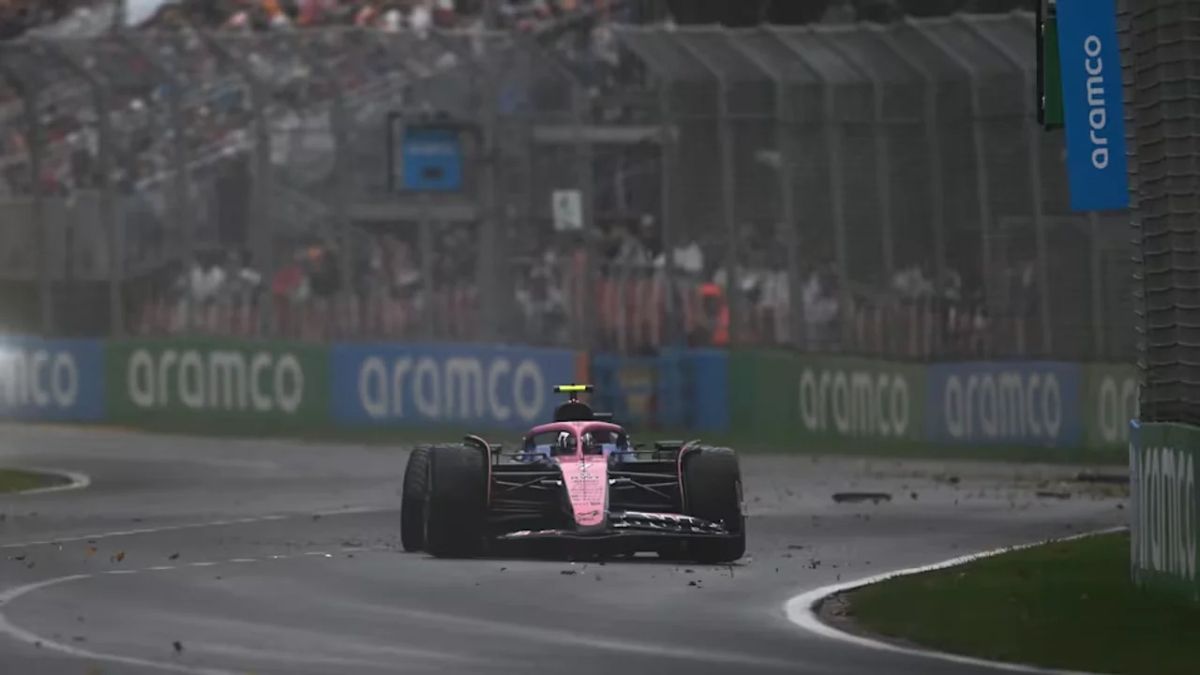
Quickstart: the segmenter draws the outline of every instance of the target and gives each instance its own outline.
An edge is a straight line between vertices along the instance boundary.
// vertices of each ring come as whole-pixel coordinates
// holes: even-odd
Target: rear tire
[[[427,496],[429,473],[429,458],[431,449],[427,446],[417,446],[412,451],[408,460],[404,476],[401,509],[401,539],[404,550],[410,552],[420,551],[424,547],[425,507]]]
[[[742,490],[739,463],[733,449],[705,447],[689,451],[684,458],[683,477],[687,514],[714,522],[722,522],[734,537],[727,539],[697,539],[689,542],[688,551],[691,558],[701,563],[729,563],[739,559],[745,554],[745,518],[742,512]]]
[[[482,553],[486,511],[488,470],[486,453],[479,448],[460,445],[432,447],[429,457],[429,479],[425,509],[424,548],[436,557],[470,557]]]

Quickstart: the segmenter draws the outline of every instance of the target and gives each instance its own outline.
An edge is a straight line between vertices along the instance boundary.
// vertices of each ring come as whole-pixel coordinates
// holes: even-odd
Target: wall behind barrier
[[[102,342],[93,340],[46,340],[24,337],[6,337],[0,340],[0,419],[43,421],[101,421],[105,416],[104,393],[104,348]]]
[[[476,426],[482,428],[522,428],[551,419],[554,407],[562,400],[553,394],[553,386],[577,380],[577,353],[567,350],[493,346],[445,345],[337,344],[331,348],[333,421],[344,426],[416,425],[435,426]]]

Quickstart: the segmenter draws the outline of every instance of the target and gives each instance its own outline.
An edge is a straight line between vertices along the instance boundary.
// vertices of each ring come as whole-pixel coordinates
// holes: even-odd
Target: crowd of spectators
[[[936,283],[919,267],[904,269],[880,288],[848,288],[830,261],[804,255],[798,270],[790,270],[778,234],[747,227],[738,278],[730,279],[724,240],[689,239],[664,252],[656,217],[646,215],[606,224],[598,242],[565,237],[519,261],[504,261],[514,318],[508,338],[544,344],[590,343],[628,353],[651,352],[667,343],[728,346],[731,302],[739,304],[743,315],[734,330],[739,342],[920,356],[936,345],[954,344],[963,354],[978,350],[989,323],[982,298],[951,273]],[[539,32],[575,17],[621,18],[606,0],[513,0],[484,11],[484,3],[456,0],[133,0],[126,5],[126,22],[145,29],[147,51],[119,51],[115,61],[93,60],[93,66],[123,72],[110,100],[116,189],[149,214],[147,221],[169,222],[170,173],[178,150],[166,122],[169,91],[150,63],[157,58],[188,78],[189,94],[181,110],[192,203],[197,206],[244,203],[254,120],[246,84],[224,67],[217,50],[188,30],[172,40],[160,37],[182,26],[201,27],[217,35],[267,34],[242,56],[271,87],[272,150],[282,170],[321,165],[288,154],[289,138],[302,137],[316,124],[326,137],[329,87],[315,86],[313,69],[287,42],[269,35],[327,25],[420,33],[437,28],[480,30],[486,26]],[[235,243],[194,257],[139,309],[140,330],[152,334],[192,331],[283,335],[302,338],[357,337],[474,339],[478,334],[480,292],[474,275],[478,237],[467,228],[445,228],[434,238],[431,261],[422,261],[415,237],[395,232],[362,232],[348,252],[309,241],[259,268]],[[21,102],[12,86],[0,88],[0,197],[31,194],[35,178],[47,195],[65,196],[99,186],[98,141],[90,90],[69,73],[39,112],[46,142],[41,176],[31,177]],[[565,62],[590,87],[598,122],[622,123],[624,112],[607,92],[622,85],[622,65],[609,22],[584,21],[581,32],[557,43]],[[0,36],[11,37],[48,25],[112,25],[111,2],[0,0]],[[371,89],[407,66],[330,37],[328,65],[349,93]],[[239,217],[227,211],[208,215],[225,227]]]
[[[184,22],[199,28],[265,31],[315,27],[348,26],[390,30],[444,28],[480,28],[536,31],[576,17],[608,10],[611,0],[502,0],[495,2],[480,0],[124,0],[123,4],[115,0],[0,0],[0,39],[11,39],[27,32],[63,23],[77,30],[104,30],[122,23],[131,28],[172,26]]]

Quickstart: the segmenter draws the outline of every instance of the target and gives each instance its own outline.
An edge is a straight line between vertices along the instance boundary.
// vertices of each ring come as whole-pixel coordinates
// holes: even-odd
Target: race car
[[[402,543],[406,551],[425,551],[437,557],[465,557],[508,552],[558,551],[603,556],[653,552],[664,558],[726,564],[742,557],[745,550],[745,521],[739,463],[733,450],[702,445],[694,441],[658,441],[648,449],[631,443],[628,432],[607,414],[595,412],[577,395],[594,391],[592,385],[559,385],[554,392],[569,394],[568,400],[556,407],[554,421],[531,428],[523,437],[520,449],[510,452],[475,435],[466,436],[460,444],[415,447],[409,458],[403,484],[401,523]]]

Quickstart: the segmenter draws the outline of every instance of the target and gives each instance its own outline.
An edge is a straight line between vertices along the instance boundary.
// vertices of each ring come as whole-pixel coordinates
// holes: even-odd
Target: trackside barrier
[[[231,430],[428,427],[516,430],[551,417],[556,400],[550,388],[560,382],[591,381],[598,386],[594,405],[635,428],[734,434],[742,442],[783,447],[811,441],[834,453],[845,444],[923,443],[1015,447],[1122,449],[1130,442],[1128,420],[1135,415],[1139,381],[1132,365],[1053,362],[967,362],[930,365],[772,350],[676,349],[638,358],[546,348],[458,344],[340,343],[326,346],[295,342],[220,338],[176,338],[99,341],[0,337],[0,420],[109,422],[181,429],[212,425]]]
[[[890,361],[763,350],[734,350],[729,358],[731,428],[741,439],[772,444],[818,441],[833,452],[842,443],[924,442],[947,445],[1108,449],[1126,448],[1128,421],[1136,415],[1137,374],[1133,366],[1037,361],[945,363],[926,365]]]
[[[109,342],[106,347],[105,388],[109,419],[114,422],[192,425],[210,423],[225,425],[251,424],[261,428],[320,428],[328,424],[328,350],[318,346],[287,342],[216,339],[135,339]]]
[[[833,444],[826,447],[836,450],[837,440],[857,438],[883,442],[899,440],[922,440],[925,436],[925,369],[920,366],[865,359],[799,355],[787,352],[735,350],[731,355],[729,373],[732,428],[741,436],[758,442],[775,444],[814,441]]]
[[[1131,575],[1139,586],[1200,602],[1200,583],[1197,578],[1198,529],[1200,525],[1197,487],[1200,462],[1200,428],[1179,424],[1147,424],[1139,426],[1135,423],[1132,429],[1130,447],[1131,499]]]
[[[569,350],[477,345],[334,344],[330,350],[332,422],[339,426],[430,426],[492,428],[523,428],[550,419],[560,400],[551,393],[554,385],[577,380],[577,353]]]
[[[1004,444],[1020,446],[1079,447],[1082,439],[1081,391],[1082,369],[1078,364],[1055,362],[974,362],[932,365],[927,368],[926,428],[930,440],[946,444]]]
[[[43,340],[21,337],[0,337],[0,419],[39,421],[70,421],[83,422],[102,421],[105,416],[105,396],[103,380],[104,360],[103,342],[95,340]]]

